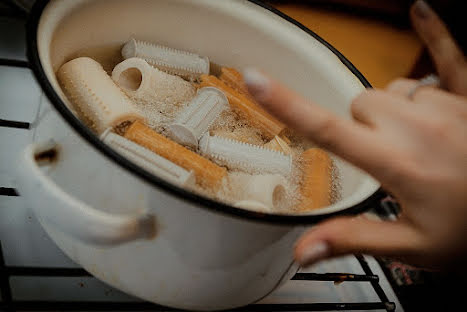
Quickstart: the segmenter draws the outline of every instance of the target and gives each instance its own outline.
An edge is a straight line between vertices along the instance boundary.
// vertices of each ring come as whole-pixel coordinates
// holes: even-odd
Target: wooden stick
[[[317,148],[310,148],[302,154],[304,166],[304,175],[301,188],[302,202],[299,208],[300,211],[308,211],[325,207],[331,204],[332,169],[332,161],[328,153],[321,149]]]
[[[203,186],[211,188],[215,190],[220,186],[222,180],[227,174],[227,170],[219,166],[182,146],[158,133],[140,122],[135,122],[129,127],[124,136],[128,139],[144,147],[169,160],[183,168],[189,171],[193,171],[197,179],[197,183]]]
[[[281,137],[277,136],[275,136],[270,142],[266,143],[263,147],[273,150],[279,151],[285,154],[286,155],[290,155],[293,153],[291,148],[290,147]]]
[[[214,87],[223,91],[227,97],[232,108],[242,115],[246,119],[250,121],[254,126],[258,127],[267,138],[271,139],[275,136],[280,134],[286,127],[279,121],[266,112],[253,101],[244,95],[238,92],[216,77],[211,75],[202,75],[200,87]]]
[[[99,63],[88,57],[81,57],[70,61],[61,66],[57,73],[57,77],[65,94],[86,124],[92,128],[99,134],[103,133],[108,127],[115,127],[127,121],[144,120],[145,119],[131,101],[113,81]]]
[[[245,82],[244,81],[242,74],[235,69],[234,68],[222,67],[221,70],[220,80],[222,81],[235,90],[251,99],[251,95],[249,94],[247,86]]]

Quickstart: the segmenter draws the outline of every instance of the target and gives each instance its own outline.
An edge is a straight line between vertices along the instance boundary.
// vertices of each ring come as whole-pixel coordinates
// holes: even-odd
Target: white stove
[[[26,206],[16,189],[15,172],[16,168],[15,163],[23,149],[32,139],[32,135],[27,126],[36,122],[40,99],[43,95],[31,72],[28,68],[25,53],[24,22],[20,17],[0,17],[0,233],[0,286],[1,294],[0,311],[72,311],[170,311],[170,309],[146,303],[112,288],[92,277],[60,251],[41,228],[30,207]],[[247,311],[339,311],[343,310],[404,311],[378,263],[373,257],[348,257],[324,262],[308,269],[303,269],[290,281],[257,304],[243,309]],[[0,14],[5,6],[0,4]]]

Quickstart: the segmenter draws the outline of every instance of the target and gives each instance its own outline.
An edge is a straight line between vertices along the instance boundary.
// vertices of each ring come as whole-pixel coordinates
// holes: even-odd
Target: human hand
[[[467,246],[465,242],[467,231],[467,65],[463,55],[445,26],[432,9],[424,1],[417,1],[411,11],[414,27],[428,48],[436,64],[444,90],[428,87],[420,88],[410,99],[407,95],[417,85],[417,81],[402,79],[396,80],[384,90],[367,90],[354,100],[351,107],[353,120],[342,119],[314,103],[310,103],[257,70],[249,69],[245,71],[245,79],[250,91],[262,105],[267,110],[292,128],[303,134],[321,146],[361,168],[379,180],[384,188],[396,197],[402,208],[401,216],[397,221],[391,222],[374,221],[359,217],[355,218],[341,217],[327,221],[313,228],[298,241],[295,250],[295,258],[305,266],[324,259],[352,253],[362,253],[394,257],[415,265],[434,268],[444,267],[467,255]]]

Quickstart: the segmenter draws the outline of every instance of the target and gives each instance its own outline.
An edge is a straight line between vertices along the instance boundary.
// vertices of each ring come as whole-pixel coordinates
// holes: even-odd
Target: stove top
[[[3,12],[0,4],[0,29],[8,31],[0,31],[0,296],[0,311],[72,311],[171,311],[171,309],[144,302],[112,288],[94,278],[60,251],[41,228],[30,207],[26,206],[16,188],[15,173],[15,162],[26,145],[33,140],[29,127],[37,118],[39,101],[43,95],[30,70],[25,55],[24,14],[8,10]],[[377,261],[371,257],[357,255],[324,262],[308,269],[302,269],[290,281],[257,304],[244,308],[243,311],[340,311],[345,310],[404,311]]]

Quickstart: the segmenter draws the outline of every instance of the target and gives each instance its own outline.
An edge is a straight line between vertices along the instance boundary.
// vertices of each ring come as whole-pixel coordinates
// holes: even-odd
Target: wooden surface
[[[416,35],[409,29],[401,29],[373,19],[348,15],[344,13],[334,12],[303,5],[276,5],[278,9],[297,20],[318,34],[335,47],[343,54],[361,71],[374,87],[382,88],[395,78],[408,75],[422,50],[422,46]]]

